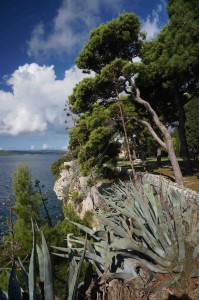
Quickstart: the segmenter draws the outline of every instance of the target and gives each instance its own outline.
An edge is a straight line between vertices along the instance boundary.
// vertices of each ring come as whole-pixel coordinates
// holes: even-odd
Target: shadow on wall
[[[172,295],[171,294],[168,298],[168,300],[193,300],[185,294],[179,297]]]

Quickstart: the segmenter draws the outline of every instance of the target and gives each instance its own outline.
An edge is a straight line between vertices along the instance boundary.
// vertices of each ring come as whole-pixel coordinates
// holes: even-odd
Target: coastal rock
[[[89,186],[88,182],[90,178],[89,176],[85,177],[81,176],[78,165],[76,161],[72,161],[68,162],[65,162],[61,171],[59,179],[57,179],[54,185],[54,190],[59,200],[65,201],[69,203],[73,204],[80,217],[83,218],[86,212],[95,210],[98,206],[99,198],[99,194],[98,189],[102,185],[100,182],[93,186]]]
[[[67,192],[69,188],[73,182],[76,176],[77,175],[75,170],[76,170],[77,165],[75,161],[71,161],[69,162],[65,162],[60,174],[59,178],[55,181],[54,187],[54,191],[56,194],[58,199],[61,200],[65,200],[67,196]]]

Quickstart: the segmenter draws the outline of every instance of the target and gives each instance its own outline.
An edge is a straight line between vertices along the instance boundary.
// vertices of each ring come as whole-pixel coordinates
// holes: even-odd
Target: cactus
[[[168,186],[166,191],[162,190],[160,178],[159,187],[155,189],[151,184],[140,184],[137,188],[132,182],[126,183],[121,183],[112,190],[102,196],[106,204],[106,211],[101,211],[96,215],[99,221],[99,225],[96,231],[92,230],[74,222],[73,223],[90,236],[91,240],[86,242],[86,252],[81,245],[85,245],[85,241],[81,238],[77,237],[69,240],[76,247],[70,248],[65,248],[55,247],[60,251],[58,255],[68,258],[72,255],[75,261],[79,261],[84,250],[85,259],[94,265],[98,277],[98,281],[103,282],[114,279],[122,280],[129,283],[136,289],[141,289],[146,292],[155,292],[163,288],[171,287],[175,287],[175,292],[189,291],[189,286],[191,283],[191,278],[199,276],[199,267],[197,259],[199,255],[199,235],[198,210],[194,209],[194,204],[190,201],[186,200],[183,191],[179,192]]]

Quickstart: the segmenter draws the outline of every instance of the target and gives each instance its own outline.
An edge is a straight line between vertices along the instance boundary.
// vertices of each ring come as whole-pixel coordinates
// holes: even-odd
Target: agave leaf
[[[105,248],[99,245],[96,245],[95,243],[95,250],[99,253],[102,258],[105,258],[107,254],[107,250],[105,249],[103,249]]]
[[[77,295],[78,283],[81,269],[85,255],[86,250],[87,236],[86,239],[83,253],[82,254],[81,258],[77,266],[76,261],[75,263],[76,265],[72,279],[70,283],[69,289],[68,300],[75,300],[77,299]],[[72,277],[70,276],[69,276],[70,278]]]
[[[166,220],[166,219],[163,214],[163,209],[161,203],[160,196],[158,196],[158,200],[156,201],[160,225],[158,226],[157,227],[157,234],[160,241],[167,255],[167,256],[172,257],[173,255],[172,249],[170,245],[172,244],[168,236],[169,235],[169,231],[168,226]]]
[[[31,218],[32,225],[33,239],[33,243],[31,257],[29,267],[29,272],[28,276],[29,282],[29,294],[30,300],[35,300],[37,299],[36,290],[36,236],[35,227],[32,219]]]
[[[52,246],[50,247],[61,251],[66,252],[70,254],[70,253],[75,251],[76,252],[82,252],[82,249],[84,248],[68,248],[62,247]]]
[[[194,228],[189,236],[187,237],[187,241],[194,243],[198,243],[199,241],[199,225],[198,223],[197,227]]]
[[[94,254],[95,253],[90,253],[86,252],[85,254],[85,258],[90,259],[102,265],[103,267],[105,260],[98,255]]]
[[[89,240],[87,240],[87,249],[86,254],[89,253],[95,255],[99,258],[99,255],[96,254],[95,246],[95,242],[94,244],[91,244]],[[102,274],[101,270],[102,260],[101,262],[98,260],[92,259],[94,265],[97,273],[100,278]],[[103,241],[101,241],[100,244],[102,244],[102,248],[103,246]],[[102,258],[103,260],[103,257]]]
[[[45,238],[43,234],[43,232],[41,232],[42,238],[42,249],[44,260],[44,284],[45,298],[49,300],[54,300],[54,290],[53,285],[52,272],[50,255],[47,244]]]
[[[113,252],[107,252],[107,254],[105,258],[104,267],[104,274],[108,272],[109,273],[111,266],[113,258],[116,254]]]
[[[168,261],[164,259],[162,259],[156,254],[150,250],[140,245],[137,245],[130,240],[128,239],[123,238],[119,239],[115,239],[111,245],[110,246],[115,250],[128,249],[140,252],[141,253],[148,256],[162,266],[167,267],[169,267],[171,263]],[[117,249],[114,249],[115,248]]]
[[[113,222],[102,215],[98,215],[98,219],[102,222],[103,222],[103,224],[108,226],[110,229],[114,230],[115,233],[122,237],[127,237],[128,239],[128,235],[125,230],[121,227],[117,225]]]
[[[91,236],[97,240],[98,240],[100,239],[96,236],[95,235],[95,231],[81,224],[71,221],[67,218],[66,218],[69,222],[75,225],[83,231]]]
[[[105,260],[103,258],[96,254],[88,251],[86,251],[85,254],[85,258],[91,260],[92,260],[102,265],[104,265]],[[66,251],[69,249],[65,248],[65,252],[67,252],[67,254],[59,253],[52,253],[55,255],[62,257],[69,258],[69,257],[71,253],[72,252]],[[77,257],[74,259],[78,260],[82,253],[80,252],[82,252],[82,248],[77,249],[79,250],[75,257]],[[64,251],[63,249],[62,251]],[[78,255],[79,253],[79,257]]]
[[[176,239],[174,231],[172,224],[172,221],[168,211],[168,208],[164,207],[164,212],[166,219],[166,220],[168,227],[169,233],[169,237],[170,237],[172,242],[175,243],[176,241]]]
[[[139,233],[140,232],[138,236],[143,235],[143,237],[146,241],[151,247],[152,249],[156,249],[155,250],[160,256],[165,257],[165,253],[161,247],[162,247],[160,243],[156,241],[160,238],[157,235],[157,240],[155,240],[155,239],[151,233],[147,229],[143,224],[145,221],[138,218],[138,216],[127,206],[125,206],[125,202],[121,203],[126,207],[126,210],[120,207],[115,205],[113,202],[109,201],[107,201],[109,204],[119,211],[123,215],[125,215],[131,218],[133,218],[133,222],[135,226],[139,229]],[[122,232],[120,227],[119,230],[119,231],[115,229],[115,230],[112,228],[115,232],[121,236],[127,236],[129,237],[127,233],[125,234],[123,230]],[[102,221],[105,225],[108,222],[105,217],[104,217]],[[109,223],[111,228],[111,224],[113,224],[114,223]],[[136,231],[134,228],[134,232]],[[128,210],[129,208],[129,212]]]
[[[37,252],[39,264],[39,270],[40,278],[40,282],[44,282],[44,257],[42,249],[37,245],[36,246]]]
[[[73,238],[70,238],[70,242],[72,242],[83,245],[85,244],[84,241],[84,239],[81,239],[77,237]],[[65,239],[66,241],[69,239]],[[52,247],[53,247],[53,246],[52,245]]]
[[[194,211],[191,217],[192,222],[191,225],[190,230],[191,228],[190,233],[189,235],[191,236],[194,236],[197,231],[199,230],[199,226],[198,221],[197,211]]]
[[[28,274],[25,269],[21,260],[19,256],[18,259],[18,260],[22,271],[25,282],[25,284],[28,291],[29,288],[29,283]]]
[[[154,292],[164,289],[162,288],[166,288],[174,284],[180,279],[181,275],[182,274],[177,274],[179,275],[173,275],[171,279],[168,279],[166,280],[156,288],[144,288],[144,291],[149,291]]]
[[[195,212],[193,208],[193,206],[189,206],[191,207],[187,207],[186,211],[188,215],[187,218],[188,222],[189,220],[189,224],[190,230],[192,228],[192,224],[194,212]]]
[[[22,300],[21,288],[20,287],[19,283],[17,279],[15,268],[15,263],[13,260],[12,268],[9,279],[8,288],[8,299],[11,300]]]
[[[139,200],[139,203],[136,199],[135,205],[139,211],[142,218],[146,220],[151,229],[154,234],[156,233],[156,223],[152,217],[153,213],[151,211],[151,206],[149,205],[149,201],[146,195],[144,189],[143,192],[140,192],[141,196]]]
[[[8,300],[8,299],[5,293],[0,289],[0,300]]]
[[[145,225],[144,227],[145,220],[140,217],[137,215],[135,213],[132,209],[124,204],[126,203],[123,203],[123,206],[125,206],[126,210],[120,207],[115,205],[113,202],[109,202],[109,204],[120,212],[121,214],[131,218],[132,219],[134,224],[136,227],[140,232],[144,238],[147,242],[149,244],[151,244],[151,241],[155,242],[157,248],[158,246],[156,242],[157,242],[154,238],[152,234],[147,230],[146,229]],[[127,234],[126,235],[127,237]],[[157,238],[158,240],[158,237]],[[160,247],[160,244],[159,245]]]
[[[78,264],[77,262],[73,257],[69,256],[69,268],[67,276],[68,289],[67,293],[68,293],[66,298],[67,298],[68,300],[70,293],[73,293],[73,290],[72,289],[73,288],[74,290],[74,284],[73,287],[71,288],[71,292],[70,289],[71,285],[76,269],[77,271]],[[78,261],[82,260],[80,256]]]
[[[57,253],[53,252],[52,254],[56,256],[57,256],[64,258],[68,258],[66,259],[70,258],[70,255],[68,254]],[[74,260],[79,261],[81,257],[79,256],[74,256],[74,258],[73,256]]]
[[[199,269],[194,269],[192,272],[191,278],[195,278],[199,277]]]
[[[151,271],[157,273],[167,273],[170,272],[166,269],[168,268],[164,268],[156,264],[151,263],[145,259],[140,258],[139,256],[131,255],[132,258],[136,260],[141,264],[143,268],[147,268]]]
[[[155,217],[155,221],[156,221],[158,217],[158,213],[156,201],[153,190],[152,186],[149,184],[145,183],[143,186],[144,193],[147,197],[151,205],[153,214],[151,215]]]
[[[173,205],[174,217],[176,228],[177,237],[178,243],[179,252],[178,257],[178,261],[181,262],[184,260],[185,256],[185,247],[183,234],[182,225],[182,219],[181,214],[182,214],[180,206],[180,202],[177,198],[173,191],[171,191],[170,196],[171,200]]]
[[[158,230],[157,229],[157,234],[160,242],[166,254],[169,258],[172,258],[174,254],[171,241],[170,240],[166,232],[162,231],[165,229],[163,229],[164,227],[160,228],[162,227],[157,226]]]
[[[194,250],[192,256],[194,260],[198,255],[199,257],[199,245],[197,245]]]
[[[99,230],[95,232],[95,236],[96,236],[101,239],[105,239],[107,234],[105,230]]]
[[[180,202],[182,210],[185,210],[187,206],[186,200],[185,197],[185,193],[184,186],[182,186],[181,192],[179,197],[178,197],[180,200]]]
[[[115,273],[108,275],[111,277],[109,278],[116,279],[131,280],[129,279],[133,280],[136,278],[130,274],[123,272],[117,272],[119,273]]]
[[[126,204],[125,202],[122,202],[122,207],[118,205],[114,202],[107,199],[106,200],[107,204],[111,206],[121,213],[123,213],[121,214],[127,217],[134,218],[136,218],[134,219],[139,218],[140,222],[142,222],[142,218],[141,220],[140,216],[137,216],[134,210],[134,209],[127,205]]]
[[[85,295],[87,291],[91,285],[91,284],[93,280],[93,267],[92,263],[89,263],[86,269],[86,271],[84,275],[84,281],[79,284],[79,292],[81,295]]]

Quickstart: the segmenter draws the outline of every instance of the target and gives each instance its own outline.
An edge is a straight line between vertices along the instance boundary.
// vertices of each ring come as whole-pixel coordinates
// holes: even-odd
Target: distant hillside
[[[30,155],[39,154],[46,154],[44,155],[51,154],[64,154],[67,152],[60,150],[0,150],[0,156],[6,156],[17,155],[32,154]]]

